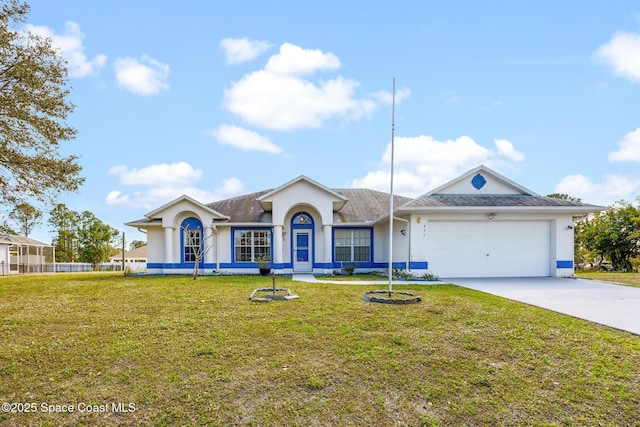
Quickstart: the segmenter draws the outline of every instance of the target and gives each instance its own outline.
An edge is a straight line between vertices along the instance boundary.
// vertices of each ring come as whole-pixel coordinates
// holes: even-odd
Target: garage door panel
[[[548,276],[550,263],[550,223],[546,221],[430,221],[428,225],[428,245],[427,252],[430,271],[441,277],[499,277],[522,276]]]

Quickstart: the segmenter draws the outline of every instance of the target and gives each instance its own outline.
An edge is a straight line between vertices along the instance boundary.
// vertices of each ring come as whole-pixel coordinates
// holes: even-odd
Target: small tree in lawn
[[[185,262],[194,262],[193,279],[196,280],[199,273],[199,266],[205,255],[213,246],[208,244],[205,250],[204,244],[207,239],[212,237],[210,236],[203,236],[202,230],[200,226],[193,228],[189,228],[189,224],[181,227],[183,233],[184,239]]]

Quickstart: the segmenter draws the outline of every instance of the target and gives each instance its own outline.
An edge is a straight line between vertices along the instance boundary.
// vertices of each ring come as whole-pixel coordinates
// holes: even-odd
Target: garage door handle
[[[486,256],[489,257],[490,256],[487,252]]]

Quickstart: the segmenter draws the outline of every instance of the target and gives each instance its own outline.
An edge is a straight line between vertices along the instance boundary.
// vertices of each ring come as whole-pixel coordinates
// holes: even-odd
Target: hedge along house
[[[125,225],[147,230],[148,273],[191,273],[197,260],[201,273],[258,273],[258,257],[269,255],[274,274],[309,273],[329,274],[348,264],[355,264],[358,271],[383,271],[388,267],[389,241],[389,194],[367,189],[331,189],[302,175],[277,188],[207,204],[183,196]],[[415,199],[394,196],[393,247],[393,265],[419,275],[428,271],[440,277],[566,276],[573,274],[573,217],[601,210],[598,206],[540,196],[484,166],[479,166],[444,185]]]

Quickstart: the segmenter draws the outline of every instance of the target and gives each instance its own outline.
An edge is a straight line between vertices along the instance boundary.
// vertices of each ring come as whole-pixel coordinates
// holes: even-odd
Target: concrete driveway
[[[640,335],[640,288],[628,287],[590,280],[544,277],[546,278],[508,278],[440,279],[446,283],[450,283],[517,301],[540,307],[605,325]]]

